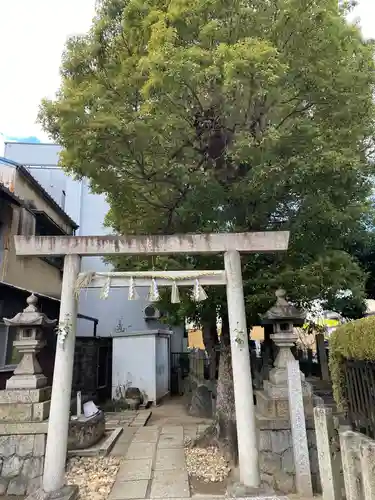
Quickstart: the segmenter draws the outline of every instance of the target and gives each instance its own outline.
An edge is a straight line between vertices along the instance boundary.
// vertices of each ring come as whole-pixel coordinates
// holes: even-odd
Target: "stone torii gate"
[[[201,271],[200,284],[205,285],[226,285],[232,360],[239,458],[240,474],[241,482],[250,487],[259,487],[258,455],[252,385],[241,268],[240,253],[254,253],[287,251],[290,232],[273,232],[196,234],[183,235],[127,236],[93,236],[77,237],[73,236],[15,237],[16,255],[26,257],[64,256],[64,265],[59,322],[60,333],[64,329],[63,342],[57,342],[43,481],[43,489],[46,494],[59,491],[65,485],[65,469],[74,353],[78,302],[75,291],[80,269],[81,258],[86,256],[131,255],[204,254],[224,253],[224,271]],[[184,274],[186,279],[188,272],[170,272],[162,272],[175,279]],[[119,286],[120,277],[113,273],[113,286]],[[141,273],[117,273],[137,276],[137,283]],[[196,278],[200,271],[190,271]],[[188,280],[183,284],[189,284],[195,280]],[[66,318],[70,318],[67,330]]]

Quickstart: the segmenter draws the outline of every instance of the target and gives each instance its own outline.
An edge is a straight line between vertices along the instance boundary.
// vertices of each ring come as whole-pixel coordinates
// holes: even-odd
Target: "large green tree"
[[[364,298],[364,275],[357,262],[347,250],[365,229],[371,216],[369,197],[374,169],[372,154],[374,127],[374,54],[373,45],[362,40],[358,29],[347,23],[345,7],[338,7],[336,0],[101,0],[89,34],[69,39],[63,58],[61,87],[55,99],[43,101],[40,117],[45,128],[64,149],[61,160],[68,172],[89,178],[95,191],[107,193],[111,208],[107,222],[120,233],[247,231],[289,229],[291,233],[290,249],[286,255],[253,255],[242,259],[249,325],[269,306],[275,287],[284,286],[292,298],[304,304],[317,298],[332,302],[338,290],[351,288],[356,304]],[[197,309],[184,301],[183,311],[211,326],[217,313],[226,318],[224,295],[214,289],[208,302]],[[153,265],[172,268],[223,267],[219,258],[190,258],[156,259]],[[229,367],[227,331],[224,327],[225,364]],[[124,259],[117,266],[135,266],[134,260]],[[227,406],[222,412],[234,419],[233,412]],[[149,261],[138,261],[137,266],[151,265]]]

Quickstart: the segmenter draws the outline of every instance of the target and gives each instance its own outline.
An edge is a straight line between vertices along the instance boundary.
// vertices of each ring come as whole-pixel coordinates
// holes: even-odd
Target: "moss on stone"
[[[345,359],[349,359],[371,361],[375,360],[375,315],[362,319],[350,322],[337,328],[333,333],[330,338],[329,364],[333,388],[333,393],[336,403],[341,409],[345,406],[344,389],[345,380],[344,377],[344,368],[343,364]]]

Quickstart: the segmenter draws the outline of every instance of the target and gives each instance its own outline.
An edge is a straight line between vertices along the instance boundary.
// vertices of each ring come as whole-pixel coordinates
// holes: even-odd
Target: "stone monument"
[[[43,329],[52,327],[56,324],[56,320],[51,320],[37,309],[37,297],[33,294],[27,298],[27,307],[12,319],[4,318],[5,324],[17,328],[17,337],[13,344],[23,356],[13,375],[6,383],[6,389],[0,391],[0,453],[2,465],[0,477],[0,494],[21,495],[32,492],[40,487],[43,470],[47,428],[46,420],[49,415],[51,387],[47,387],[47,379],[43,374],[36,355],[44,347],[43,334]]]
[[[295,492],[296,481],[290,415],[288,387],[288,361],[295,361],[291,349],[298,338],[293,327],[303,325],[305,318],[305,313],[286,300],[286,294],[284,290],[276,290],[276,303],[262,317],[262,324],[272,326],[273,330],[271,338],[278,348],[278,352],[273,367],[269,373],[269,379],[263,381],[263,390],[257,391],[256,396],[257,403],[256,414],[259,444],[259,458],[262,480],[277,490],[287,494]],[[303,401],[306,417],[307,436],[309,443],[310,460],[313,483],[317,491],[319,490],[318,463],[314,428],[312,415],[313,411],[313,397],[311,385],[306,382],[303,374],[299,371],[302,385]]]

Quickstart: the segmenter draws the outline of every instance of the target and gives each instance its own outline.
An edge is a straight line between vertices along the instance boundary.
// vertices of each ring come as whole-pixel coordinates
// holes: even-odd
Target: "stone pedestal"
[[[295,340],[295,335],[291,332],[279,333],[271,336],[279,349],[278,354],[276,358],[274,366],[269,374],[269,380],[263,381],[263,391],[257,391],[257,410],[262,415],[274,418],[289,418],[289,404],[287,374],[287,362],[294,361],[294,357],[290,349],[294,344]],[[313,413],[313,394],[311,385],[305,382],[304,374],[300,372],[305,413],[311,417]]]
[[[276,418],[289,419],[289,401],[287,397],[277,397],[272,394],[276,391],[278,387],[272,387],[267,390],[266,388],[262,391],[257,391],[256,395],[257,401],[257,410],[260,415],[266,416],[272,418]],[[305,414],[311,416],[313,415],[313,403],[312,392],[310,395],[311,387],[307,383],[304,389],[304,395],[303,400],[304,404]]]
[[[14,341],[13,345],[23,356],[19,364],[16,368],[12,377],[6,381],[6,389],[36,389],[44,387],[47,385],[47,379],[43,374],[39,363],[35,355],[44,347],[45,343],[38,339],[22,339]]]
[[[0,422],[38,422],[46,420],[48,418],[50,405],[51,387],[47,387],[42,389],[21,389],[0,391]]]
[[[257,397],[257,411],[262,415],[273,418],[289,419],[289,407],[288,388],[287,383],[284,379],[285,370],[284,367],[274,367],[270,373],[270,381],[265,380],[263,383],[263,390],[256,393]],[[303,400],[306,415],[311,416],[313,415],[313,393],[311,385],[304,380],[304,376],[300,371],[301,383],[302,381]],[[294,359],[289,349],[292,361]]]

